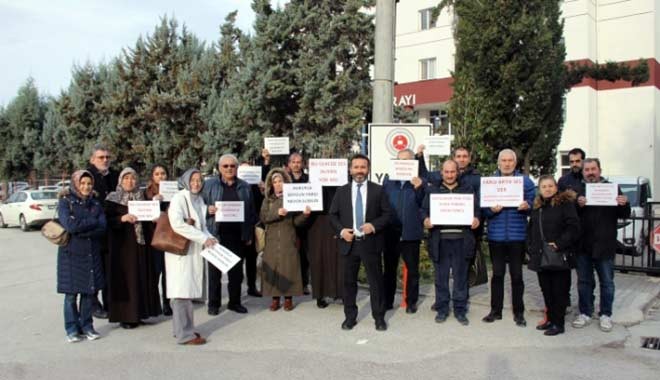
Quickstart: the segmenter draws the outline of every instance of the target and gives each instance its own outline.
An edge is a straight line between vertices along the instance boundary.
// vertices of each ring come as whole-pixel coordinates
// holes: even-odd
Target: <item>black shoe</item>
[[[552,325],[551,327],[547,329],[544,333],[544,335],[549,336],[555,336],[561,334],[563,334],[565,331],[564,327],[560,327],[555,325]]]
[[[502,318],[502,317],[501,313],[496,313],[491,311],[488,315],[483,318],[482,319],[483,322],[490,323],[494,322],[496,320],[501,320]]]
[[[469,321],[466,316],[465,314],[458,314],[456,315],[455,316],[456,320],[462,325],[465,326],[469,325]]]
[[[244,314],[248,312],[248,311],[245,307],[240,304],[232,304],[227,306],[227,309],[235,312],[240,314]]]
[[[172,316],[173,312],[169,303],[169,301],[164,301],[163,304],[163,315],[166,316]]]
[[[311,293],[309,289],[309,287],[310,286],[306,285],[303,288],[303,294],[306,295],[310,295]]]
[[[257,290],[254,288],[250,288],[249,290],[248,288],[247,294],[250,296],[259,298],[262,297],[262,293]]]
[[[552,327],[553,327],[553,324],[549,321],[547,321],[544,323],[536,326],[536,330],[543,331],[547,330]]]
[[[108,312],[101,308],[97,308],[92,313],[94,318],[101,319],[108,319]]]
[[[328,307],[329,304],[322,298],[318,298],[316,304],[317,302],[317,307],[322,309]]]
[[[209,306],[207,310],[208,315],[215,316],[219,314],[220,307],[215,307]]]
[[[139,323],[120,323],[120,326],[125,329],[134,329],[139,326]]]
[[[352,319],[347,319],[342,323],[341,328],[344,330],[352,330],[355,325],[357,324],[356,320]]]
[[[387,325],[386,321],[382,318],[380,318],[375,320],[375,327],[377,331],[386,331],[387,329]]]
[[[514,316],[514,320],[517,326],[520,327],[526,327],[527,324],[525,319],[523,315],[521,314],[519,314]]]
[[[418,309],[417,306],[418,305],[412,304],[407,306],[406,311],[407,314],[412,314],[416,313]]]
[[[435,322],[438,323],[442,323],[446,321],[448,317],[448,315],[449,314],[445,313],[438,312],[438,313],[435,318]]]

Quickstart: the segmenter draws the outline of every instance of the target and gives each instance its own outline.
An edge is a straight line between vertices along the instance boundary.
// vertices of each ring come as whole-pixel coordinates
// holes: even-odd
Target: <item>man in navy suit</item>
[[[342,329],[350,331],[357,323],[358,309],[356,305],[357,281],[360,263],[364,263],[370,288],[370,298],[373,316],[377,330],[382,331],[387,330],[387,325],[384,319],[385,312],[382,261],[382,253],[384,246],[384,232],[391,216],[390,207],[387,196],[380,185],[367,180],[370,166],[370,160],[367,156],[359,154],[352,157],[350,167],[351,182],[339,188],[336,193],[329,212],[332,227],[339,238],[338,245],[341,256],[344,275],[343,286],[343,297],[345,320],[342,324]]]

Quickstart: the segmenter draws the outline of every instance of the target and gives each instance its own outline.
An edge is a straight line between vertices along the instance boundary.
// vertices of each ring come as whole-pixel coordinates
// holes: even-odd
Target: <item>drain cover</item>
[[[660,337],[642,337],[641,340],[641,348],[643,348],[655,350],[660,350]]]

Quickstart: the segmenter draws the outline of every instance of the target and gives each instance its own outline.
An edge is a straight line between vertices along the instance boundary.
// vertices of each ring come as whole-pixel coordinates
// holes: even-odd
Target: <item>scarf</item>
[[[107,201],[113,202],[121,205],[128,206],[128,201],[138,201],[145,200],[136,183],[136,187],[131,191],[125,191],[121,185],[123,179],[126,175],[131,174],[136,178],[136,182],[138,178],[137,173],[134,169],[127,167],[121,171],[116,191],[110,193],[106,198]],[[134,224],[137,243],[141,245],[146,245],[141,221]]]

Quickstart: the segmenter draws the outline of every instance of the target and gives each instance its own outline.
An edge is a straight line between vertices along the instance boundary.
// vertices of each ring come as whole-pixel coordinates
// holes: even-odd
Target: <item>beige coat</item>
[[[189,190],[182,190],[172,198],[168,212],[170,223],[174,231],[190,240],[187,254],[183,256],[165,252],[165,261],[167,277],[167,292],[168,298],[196,299],[203,297],[204,277],[204,260],[200,253],[203,249],[204,242],[213,236],[207,231],[205,214],[206,207],[201,196],[196,199],[196,207],[193,207]],[[183,221],[190,216],[196,221],[194,226],[189,225]],[[196,212],[196,208],[203,210],[201,216]]]

